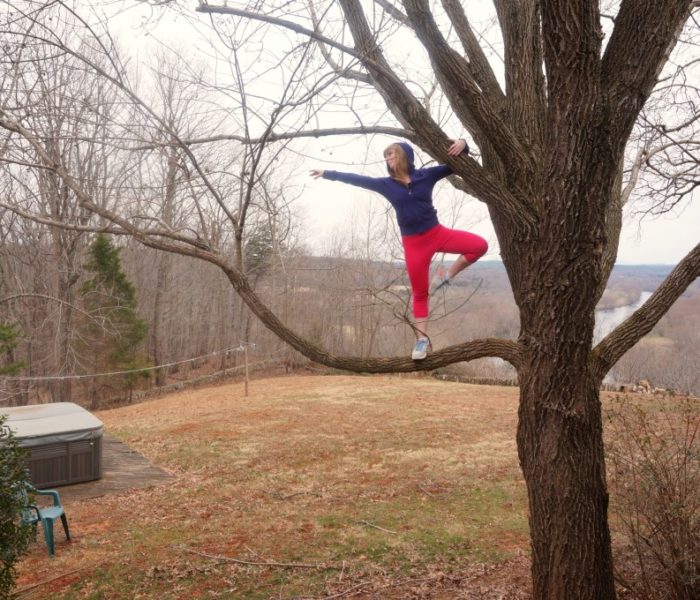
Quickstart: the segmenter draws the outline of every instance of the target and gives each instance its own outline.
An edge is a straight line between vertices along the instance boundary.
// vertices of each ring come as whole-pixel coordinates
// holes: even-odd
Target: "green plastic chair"
[[[31,524],[36,535],[37,524],[41,522],[48,551],[50,556],[55,556],[54,529],[54,521],[60,517],[67,540],[70,541],[70,536],[67,518],[60,500],[60,494],[55,490],[39,490],[30,485],[22,492],[25,499],[25,507],[22,512],[22,519],[24,523]],[[28,492],[36,496],[50,496],[52,499],[52,505],[48,506],[40,506],[36,504],[30,504]]]

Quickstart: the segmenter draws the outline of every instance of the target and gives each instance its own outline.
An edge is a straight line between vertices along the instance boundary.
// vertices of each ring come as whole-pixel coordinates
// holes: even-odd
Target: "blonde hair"
[[[399,143],[393,143],[387,146],[383,152],[385,159],[389,151],[390,150],[394,150],[398,158],[395,170],[389,172],[392,178],[398,178],[409,175],[408,159],[404,150]]]

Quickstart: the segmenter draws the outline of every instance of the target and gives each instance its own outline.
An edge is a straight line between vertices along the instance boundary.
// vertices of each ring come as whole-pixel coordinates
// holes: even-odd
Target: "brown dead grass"
[[[96,413],[109,432],[175,476],[170,484],[67,504],[74,541],[67,545],[58,530],[57,558],[50,560],[41,544],[35,544],[20,565],[19,587],[23,598],[427,598],[526,598],[528,586],[527,531],[524,487],[518,467],[515,443],[517,389],[441,382],[425,377],[295,376],[252,381],[249,397],[243,397],[242,383],[185,391],[139,404]],[[230,561],[312,564],[316,568],[249,565]]]

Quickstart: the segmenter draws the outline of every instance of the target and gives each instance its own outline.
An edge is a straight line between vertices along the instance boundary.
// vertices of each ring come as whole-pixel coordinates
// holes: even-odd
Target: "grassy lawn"
[[[185,391],[135,405],[97,413],[109,433],[175,476],[166,484],[66,504],[74,540],[68,545],[57,530],[57,558],[49,559],[42,544],[36,543],[20,565],[19,589],[23,598],[244,598],[525,598],[528,585],[526,492],[518,466],[515,443],[517,389],[440,382],[424,377],[296,376],[251,381],[249,398],[244,397],[242,383]]]

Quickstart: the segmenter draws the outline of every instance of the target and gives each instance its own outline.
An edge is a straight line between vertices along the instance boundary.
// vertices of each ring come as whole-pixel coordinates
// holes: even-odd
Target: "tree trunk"
[[[607,521],[608,496],[606,483],[598,384],[583,363],[574,368],[558,355],[542,353],[534,354],[521,382],[518,436],[518,449],[529,497],[532,558],[533,596],[540,599],[603,600],[615,598],[610,537]]]
[[[157,268],[156,284],[150,340],[151,350],[151,359],[155,365],[161,365],[163,353],[161,348],[163,335],[162,328],[162,320],[166,299],[166,291],[171,270],[171,257],[168,253],[156,254]],[[163,222],[172,226],[174,206],[177,190],[178,154],[175,147],[171,148],[167,157],[167,168],[165,176],[165,191],[161,218]],[[167,375],[165,369],[156,369],[156,385],[161,386],[165,384]]]
[[[75,268],[76,256],[74,252],[69,252],[64,268],[68,270],[68,276],[59,275],[59,282],[58,297],[64,301],[58,325],[58,341],[56,345],[59,349],[53,356],[55,373],[66,376],[65,380],[60,378],[52,389],[54,402],[72,402],[72,381],[69,377],[74,374],[73,339],[73,324],[75,296],[74,288],[78,280],[78,276]]]
[[[156,287],[154,293],[154,301],[152,319],[150,330],[151,359],[155,365],[161,365],[163,353],[161,349],[162,335],[162,318],[164,310],[166,290],[170,271],[170,266],[171,258],[167,253],[163,253],[156,256],[157,264]],[[161,386],[165,384],[166,380],[166,370],[161,368],[156,370],[156,386]]]
[[[591,359],[596,292],[601,282],[600,255],[584,254],[580,260],[578,249],[594,243],[598,225],[593,219],[581,220],[576,228],[571,216],[571,202],[552,203],[552,218],[559,219],[563,225],[555,235],[563,233],[564,249],[555,257],[548,251],[553,241],[544,234],[531,252],[527,293],[520,289],[521,327],[520,340],[525,349],[524,360],[519,370],[520,388],[519,420],[517,437],[519,458],[527,486],[529,501],[532,559],[533,597],[540,599],[607,600],[615,598],[610,537],[607,519],[608,496],[606,482],[599,389],[601,376]]]

